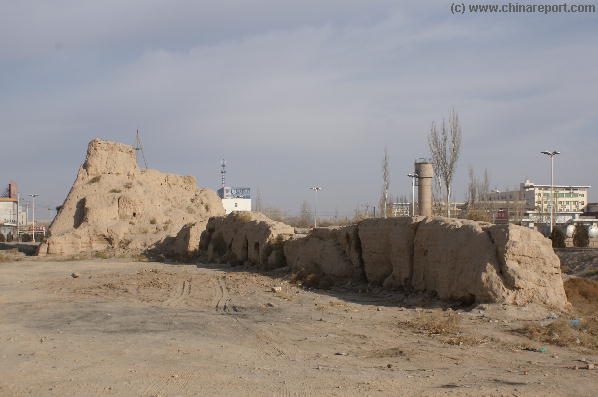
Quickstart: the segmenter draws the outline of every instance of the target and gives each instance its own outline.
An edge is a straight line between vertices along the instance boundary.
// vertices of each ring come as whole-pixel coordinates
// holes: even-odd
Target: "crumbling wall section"
[[[207,251],[208,260],[225,261],[247,261],[263,265],[271,255],[257,255],[257,245],[277,241],[276,252],[284,256],[284,260],[275,262],[276,267],[286,262],[295,273],[334,280],[362,280],[388,288],[433,293],[442,299],[471,303],[476,302],[502,303],[520,305],[534,302],[562,309],[568,305],[562,282],[558,257],[553,252],[549,241],[538,232],[515,225],[495,225],[467,220],[432,217],[368,219],[351,226],[312,229],[307,235],[292,234],[292,228],[270,220],[242,221],[239,215],[211,218],[200,245]],[[261,235],[259,224],[269,232]],[[250,236],[263,236],[256,239]]]
[[[294,228],[281,222],[274,221],[259,212],[233,212],[225,217],[216,217],[210,218],[200,240],[200,248],[207,256],[207,260],[211,262],[236,264],[249,263],[257,265],[260,269],[267,270],[286,265],[283,249],[283,243],[294,235]]]
[[[328,228],[318,228],[311,231],[305,236],[298,237],[291,239],[284,244],[284,252],[287,262],[295,272],[300,272],[304,274],[324,274],[337,279],[364,280],[363,263],[358,231],[356,224],[351,226]]]

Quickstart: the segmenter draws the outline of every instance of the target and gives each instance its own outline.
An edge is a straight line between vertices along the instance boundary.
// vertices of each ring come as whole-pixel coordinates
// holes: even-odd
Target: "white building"
[[[588,203],[588,191],[591,186],[587,185],[554,185],[552,188],[552,195],[554,202],[554,211],[566,213],[582,213]],[[533,207],[537,211],[542,213],[550,211],[551,189],[551,185],[541,185],[532,183],[529,180],[521,184],[521,192],[523,192],[526,203],[529,207]]]
[[[222,202],[226,215],[234,211],[251,211],[251,203],[250,188],[246,187],[228,187],[226,186],[221,188],[217,191],[218,195],[222,200]]]
[[[17,187],[15,183],[10,183],[8,187],[5,191],[0,192],[0,231],[5,237],[11,234],[16,237],[17,223],[21,226],[25,225],[27,222],[27,214],[22,205],[19,206]]]
[[[550,222],[550,211],[551,196],[553,200],[553,206],[554,220],[555,224],[566,224],[578,219],[584,212],[588,204],[588,190],[592,187],[588,185],[553,185],[551,190],[551,184],[536,184],[528,180],[520,184],[520,190],[500,192],[501,191],[493,191],[490,195],[489,200],[494,201],[502,201],[509,202],[522,201],[525,206],[525,218],[521,220],[525,224],[533,225],[534,223],[545,224]]]

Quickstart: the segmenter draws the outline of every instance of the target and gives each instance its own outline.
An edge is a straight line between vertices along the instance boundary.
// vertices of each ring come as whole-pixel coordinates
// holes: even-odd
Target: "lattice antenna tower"
[[[221,176],[221,184],[223,188],[225,187],[226,169],[226,164],[225,159],[222,159],[221,162],[221,172],[220,170]]]
[[[136,152],[141,152],[141,154],[144,164],[145,169],[147,169],[148,168],[145,156],[144,157],[143,147],[141,143],[140,134],[139,136],[139,131],[137,128],[136,135],[136,144],[134,148]]]

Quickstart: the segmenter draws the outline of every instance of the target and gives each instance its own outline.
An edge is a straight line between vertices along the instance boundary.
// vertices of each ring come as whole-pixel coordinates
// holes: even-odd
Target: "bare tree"
[[[450,217],[450,207],[451,185],[460,151],[461,147],[461,128],[458,114],[453,109],[450,114],[448,125],[443,118],[440,130],[434,122],[428,137],[428,141],[434,167],[444,186],[446,195],[446,206],[447,216]]]
[[[490,193],[489,189],[490,183],[489,175],[487,169],[484,172],[482,179],[479,179],[476,175],[474,168],[470,166],[468,171],[469,175],[469,179],[466,193],[467,199],[467,212],[463,215],[466,219],[470,219],[484,221],[491,221],[491,212],[492,203],[490,203]]]
[[[480,200],[485,201],[489,201],[490,191],[490,179],[489,174],[487,169],[485,169],[484,172],[482,181],[479,190]]]
[[[467,197],[468,208],[475,209],[478,199],[478,190],[479,184],[473,167],[469,166],[468,172],[469,178],[466,195]]]
[[[283,221],[286,217],[285,213],[280,209],[275,207],[265,207],[263,210],[264,215],[268,217],[273,220],[279,221]]]
[[[256,197],[254,207],[256,212],[263,212],[264,208],[263,207],[263,201],[260,189],[258,186],[256,193]]]
[[[382,163],[383,182],[380,200],[380,210],[383,214],[383,217],[386,218],[388,211],[388,203],[389,199],[388,196],[390,180],[389,165],[389,161],[387,147],[384,150],[384,155]]]
[[[307,227],[313,223],[313,216],[311,208],[308,202],[307,201],[303,201],[301,205],[300,212],[300,219],[301,227]]]

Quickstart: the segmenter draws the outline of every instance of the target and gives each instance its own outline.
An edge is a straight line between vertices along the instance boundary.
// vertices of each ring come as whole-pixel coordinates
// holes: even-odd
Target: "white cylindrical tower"
[[[432,216],[432,181],[434,174],[432,163],[423,160],[415,162],[415,172],[418,176],[418,196],[419,214],[422,216]]]

